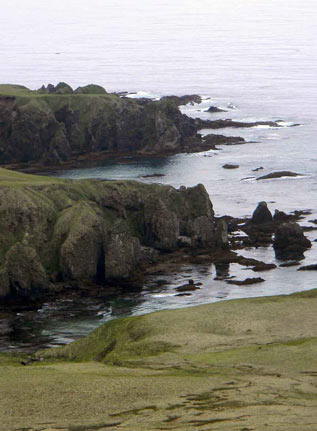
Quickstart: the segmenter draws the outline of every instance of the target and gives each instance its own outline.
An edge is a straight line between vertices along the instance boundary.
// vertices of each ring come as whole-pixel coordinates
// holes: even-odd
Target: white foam
[[[127,94],[126,97],[134,99],[139,98],[148,98],[154,100],[159,100],[160,98],[160,96],[154,93],[143,91],[137,91],[139,92]]]

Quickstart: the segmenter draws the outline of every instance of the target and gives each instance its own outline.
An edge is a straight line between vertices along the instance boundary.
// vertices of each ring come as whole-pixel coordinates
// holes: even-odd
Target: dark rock
[[[262,166],[254,169],[251,170],[254,172],[256,172],[264,169]]]
[[[229,249],[228,231],[228,227],[226,222],[224,219],[220,219],[217,223],[216,231],[215,236],[216,245],[218,249],[225,249],[223,250]]]
[[[303,266],[298,269],[298,271],[316,271],[317,269],[317,264],[310,264],[312,265]]]
[[[216,273],[215,281],[216,280],[225,280],[229,278],[230,276],[229,269],[230,271],[230,263],[215,263]]]
[[[237,164],[226,164],[222,166],[224,169],[235,169],[239,168],[239,165]]]
[[[302,252],[311,247],[311,243],[305,236],[301,227],[297,223],[291,222],[280,224],[276,229],[274,241],[273,246],[277,257],[283,259],[288,258],[292,255],[300,257],[302,256]]]
[[[259,277],[257,278],[247,278],[244,280],[227,280],[226,283],[234,285],[240,285],[238,286],[247,285],[251,285],[259,283],[266,281],[265,280]]]
[[[163,100],[168,100],[173,102],[178,106],[185,105],[189,103],[195,103],[200,104],[202,101],[201,96],[197,95],[192,95],[176,96],[173,95],[169,96],[165,96],[160,99]]]
[[[163,177],[167,175],[163,174],[149,174],[147,175],[143,175],[142,178],[148,178]]]
[[[279,122],[267,121],[245,122],[236,121],[229,119],[224,119],[214,120],[212,121],[208,120],[196,119],[196,123],[200,125],[200,128],[221,129],[219,128],[248,128],[265,125],[266,126],[275,127],[277,128],[282,127],[277,123]]]
[[[214,106],[210,106],[205,112],[213,113],[226,112],[227,112],[227,111],[220,108]]]
[[[186,292],[193,291],[201,289],[200,288],[194,284],[193,280],[189,280],[188,283],[183,285],[176,288],[176,291],[181,292]]]
[[[261,264],[257,264],[254,268],[251,269],[255,272],[260,272],[275,269],[277,266],[275,264],[259,263]]]
[[[261,202],[260,202],[255,210],[252,215],[251,222],[255,224],[258,224],[271,223],[273,219],[270,211],[267,206],[267,202],[263,201]]]
[[[301,264],[297,261],[293,261],[291,262],[286,262],[279,265],[279,267],[283,268],[284,267],[288,267],[297,266]]]
[[[218,145],[227,145],[242,144],[246,143],[244,139],[240,137],[234,137],[230,136],[230,137],[222,135],[214,134],[207,134],[203,139],[203,141],[204,145],[210,149],[218,150],[219,149],[215,146]]]
[[[257,180],[273,179],[277,178],[286,177],[295,177],[302,176],[302,174],[295,173],[290,171],[278,171],[276,172],[270,173],[268,174],[257,178]]]

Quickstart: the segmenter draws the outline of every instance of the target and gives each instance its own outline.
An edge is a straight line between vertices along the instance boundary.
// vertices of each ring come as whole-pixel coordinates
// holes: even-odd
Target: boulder
[[[205,112],[214,113],[225,112],[229,112],[227,111],[222,109],[214,106],[210,106]]]
[[[255,210],[252,215],[251,222],[258,225],[258,224],[271,223],[273,219],[270,211],[267,206],[267,202],[263,201],[261,202],[260,202]]]
[[[297,254],[295,253],[301,254],[305,250],[311,247],[311,242],[306,238],[300,225],[296,223],[292,222],[288,222],[282,224],[277,227],[275,233],[273,246],[276,253],[280,255],[291,253]]]

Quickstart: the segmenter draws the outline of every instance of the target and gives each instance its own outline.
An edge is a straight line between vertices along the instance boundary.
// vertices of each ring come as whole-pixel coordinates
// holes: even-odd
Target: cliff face
[[[105,93],[89,94],[90,88],[72,93],[65,87],[49,94],[48,90],[30,91],[24,87],[0,85],[0,164],[14,163],[37,162],[54,164],[88,152],[143,153],[157,153],[180,152],[192,144],[201,142],[195,121],[184,115],[179,110],[176,103],[171,100],[165,100],[154,102],[148,101],[142,102]]]
[[[88,280],[102,282],[113,279],[121,279],[129,277],[139,266],[154,261],[159,251],[167,251],[177,249],[180,243],[180,237],[193,247],[214,247],[215,242],[213,209],[205,188],[201,185],[177,190],[170,186],[154,185],[147,185],[131,181],[113,182],[103,182],[94,180],[74,181],[65,181],[27,175],[0,169],[0,297],[26,297],[50,287],[50,283],[70,280],[79,281]]]

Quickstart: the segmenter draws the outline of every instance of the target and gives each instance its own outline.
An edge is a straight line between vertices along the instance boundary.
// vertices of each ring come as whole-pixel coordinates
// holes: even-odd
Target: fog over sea
[[[314,0],[91,0],[12,0],[1,2],[0,25],[0,83],[22,84],[34,90],[44,84],[65,81],[74,87],[91,83],[101,84],[108,91],[128,91],[147,98],[168,95],[201,94],[204,98],[202,105],[188,106],[181,109],[189,115],[212,119],[227,118],[238,120],[283,120],[284,128],[222,129],[215,133],[241,136],[256,143],[223,147],[218,151],[153,159],[110,162],[101,167],[74,170],[57,175],[73,178],[134,179],[146,182],[157,181],[176,186],[203,183],[209,192],[216,214],[239,216],[250,215],[259,201],[266,200],[271,210],[311,209],[312,213],[301,223],[309,226],[309,220],[317,217],[317,120],[317,61],[316,26],[317,4]],[[67,342],[91,329],[101,322],[117,315],[138,314],[161,308],[176,307],[239,297],[289,293],[295,291],[316,287],[316,273],[297,273],[295,268],[280,268],[263,274],[266,283],[249,287],[232,287],[214,279],[213,268],[194,268],[191,277],[202,282],[204,286],[190,297],[176,298],[174,288],[184,281],[181,274],[172,274],[166,278],[166,285],[155,291],[147,285],[142,293],[126,294],[102,304],[93,302],[85,308],[72,306],[74,313],[73,320],[55,316],[54,311],[68,305],[47,304],[39,311],[37,319],[48,344]],[[297,178],[257,181],[256,176],[279,170],[289,170],[305,175]],[[277,263],[271,247],[242,253],[269,262]],[[250,276],[253,272],[232,266],[232,273],[240,278]],[[202,112],[211,105],[221,107],[229,112],[212,114]],[[306,255],[305,264],[316,262],[315,245]],[[239,169],[226,170],[221,167],[226,163],[240,164]],[[141,178],[152,174],[165,174],[159,178]],[[17,331],[24,340],[27,334],[18,326]],[[311,240],[317,238],[315,231],[307,233]],[[251,171],[260,166],[264,168],[260,173]],[[46,314],[51,321],[41,320]]]

